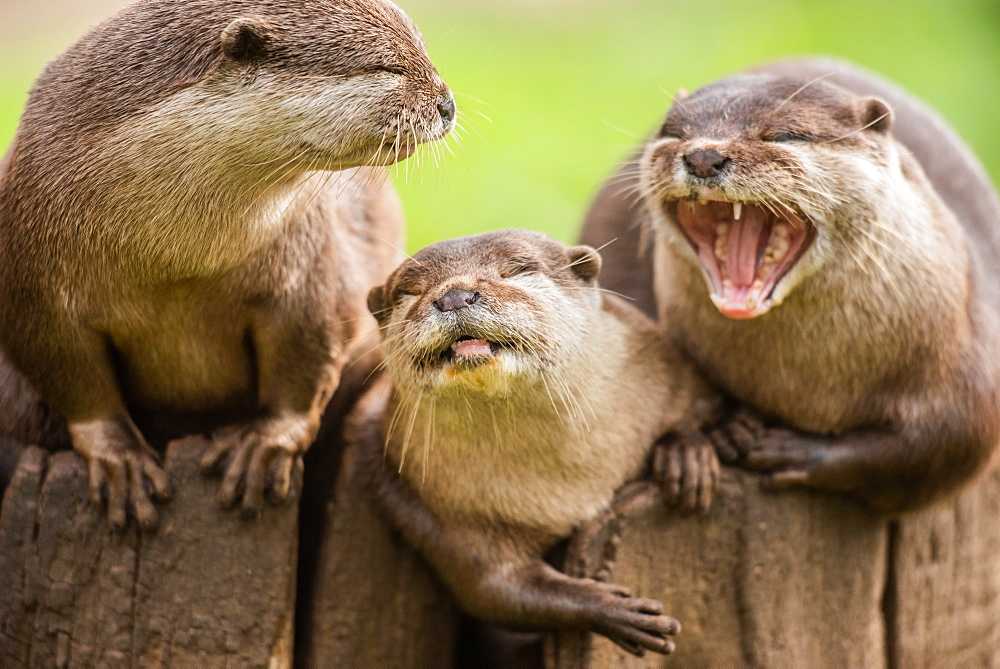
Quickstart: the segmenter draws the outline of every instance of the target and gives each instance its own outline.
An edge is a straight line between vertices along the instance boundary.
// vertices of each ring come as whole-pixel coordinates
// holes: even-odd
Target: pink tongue
[[[492,356],[492,351],[489,342],[481,339],[472,339],[455,342],[451,346],[454,357],[457,358],[479,356]]]
[[[748,286],[752,285],[756,277],[758,249],[760,248],[760,239],[765,227],[766,219],[763,211],[756,206],[744,206],[740,220],[733,220],[730,227],[727,259],[729,278],[736,286]]]

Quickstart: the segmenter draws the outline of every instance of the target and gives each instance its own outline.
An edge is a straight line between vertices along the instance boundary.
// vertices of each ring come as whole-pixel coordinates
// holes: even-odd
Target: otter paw
[[[850,459],[845,449],[839,449],[826,437],[803,434],[789,429],[767,428],[760,423],[752,423],[742,420],[714,432],[711,436],[721,456],[722,452],[735,453],[731,458],[723,458],[727,463],[751,471],[763,473],[762,486],[767,489],[775,490],[797,487],[809,487],[834,490],[846,489],[841,480],[850,469]]]
[[[653,475],[662,490],[664,500],[669,505],[679,507],[685,511],[707,511],[718,487],[720,475],[720,466],[715,447],[711,440],[701,432],[693,430],[667,436],[656,444],[653,459]]]
[[[596,605],[594,629],[598,632],[607,637],[629,652],[640,657],[648,650],[664,654],[672,653],[676,646],[673,640],[666,637],[677,635],[681,629],[680,622],[663,614],[663,604],[656,600],[631,596],[627,589],[611,584],[590,582],[591,586],[599,591],[599,601]]]
[[[171,497],[171,487],[167,475],[158,464],[156,454],[148,445],[124,447],[119,444],[105,444],[100,446],[91,444],[85,454],[88,463],[89,495],[92,503],[99,507],[105,504],[109,522],[115,528],[122,529],[126,526],[128,515],[133,515],[142,529],[151,530],[157,527],[159,518],[153,500],[161,501]]]
[[[756,413],[745,407],[737,410],[710,433],[710,438],[715,447],[718,456],[723,463],[737,466],[742,465],[748,454],[756,447],[758,442],[768,431],[764,422]]]
[[[296,478],[295,471],[303,469],[302,456],[305,446],[300,443],[302,432],[295,424],[287,430],[280,429],[286,421],[278,425],[271,421],[262,421],[248,425],[228,427],[213,433],[211,446],[202,458],[201,465],[207,471],[223,472],[223,479],[220,490],[220,502],[227,508],[232,507],[239,501],[243,513],[250,517],[258,516],[263,510],[266,500],[279,504],[292,496],[292,483]]]

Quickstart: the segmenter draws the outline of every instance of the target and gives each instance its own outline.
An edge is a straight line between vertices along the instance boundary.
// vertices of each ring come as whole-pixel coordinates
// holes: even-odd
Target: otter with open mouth
[[[719,436],[720,453],[733,462],[764,473],[772,487],[804,486],[856,495],[881,511],[896,512],[925,505],[959,488],[985,469],[1000,439],[1000,291],[997,269],[1000,252],[1000,201],[973,155],[934,113],[891,84],[839,62],[793,60],[715,82],[677,100],[627,177],[607,185],[590,216],[582,238],[595,245],[625,234],[639,216],[647,219],[655,231],[654,276],[629,278],[640,293],[655,285],[656,299],[671,336],[715,386],[763,415],[740,414]],[[636,243],[609,248],[610,263],[626,269],[635,265]],[[628,193],[642,193],[642,208],[629,205]]]
[[[661,602],[633,597],[621,586],[568,577],[546,564],[542,555],[580,524],[607,509],[616,490],[645,471],[653,445],[669,432],[677,437],[659,444],[653,468],[669,501],[690,509],[707,508],[717,482],[718,466],[714,450],[697,429],[715,413],[716,399],[686,360],[669,346],[654,323],[620,299],[595,287],[601,257],[590,247],[568,247],[536,232],[508,230],[443,242],[424,249],[396,270],[385,285],[372,290],[368,304],[383,328],[382,350],[393,389],[385,412],[369,411],[374,421],[366,446],[379,496],[391,520],[430,563],[467,611],[491,623],[524,629],[579,628],[602,633],[632,652],[671,652],[679,623],[663,615]]]

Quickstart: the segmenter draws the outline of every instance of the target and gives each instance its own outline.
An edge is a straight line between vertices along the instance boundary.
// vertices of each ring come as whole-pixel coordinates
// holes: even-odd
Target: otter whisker
[[[820,81],[835,75],[834,71],[829,73],[818,76],[802,85],[782,102],[774,111],[778,111],[786,104],[807,88]]]

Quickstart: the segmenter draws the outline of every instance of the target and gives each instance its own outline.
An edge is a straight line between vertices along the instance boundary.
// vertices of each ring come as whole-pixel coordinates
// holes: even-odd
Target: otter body
[[[882,511],[895,512],[924,505],[960,487],[986,466],[1000,437],[1000,368],[996,354],[1000,329],[995,262],[1000,240],[1000,205],[974,159],[937,117],[890,85],[841,64],[809,61],[783,64],[723,80],[677,101],[638,162],[645,215],[657,233],[653,258],[657,302],[673,338],[717,387],[763,414],[766,421],[740,417],[722,440],[723,452],[740,464],[767,472],[773,486],[801,485],[855,494]],[[592,242],[608,234],[616,197],[604,194],[604,210],[595,211],[583,236]],[[903,144],[892,132],[899,126]]]
[[[147,441],[172,437],[177,430],[218,428],[205,467],[227,462],[222,501],[241,499],[246,511],[258,511],[266,491],[279,500],[287,494],[291,469],[312,439],[347,354],[347,344],[370,326],[364,321],[364,296],[393,266],[401,227],[398,203],[381,167],[413,154],[418,144],[444,136],[455,120],[452,96],[427,57],[420,34],[400,10],[385,0],[254,2],[145,0],[132,5],[98,27],[50,64],[34,88],[0,178],[0,342],[12,363],[65,424],[72,446],[89,460],[92,499],[106,495],[111,523],[122,526],[129,510],[147,528],[157,519],[143,480],[162,498],[170,489]]]
[[[643,648],[669,653],[677,623],[660,615],[660,603],[626,597],[620,587],[568,578],[544,564],[541,555],[580,524],[607,508],[616,489],[643,473],[653,444],[667,432],[679,431],[690,437],[714,409],[714,398],[688,363],[669,348],[652,322],[615,297],[600,292],[593,283],[601,261],[591,247],[568,248],[540,234],[511,230],[444,242],[425,249],[394,272],[385,286],[373,290],[368,303],[384,328],[383,352],[394,389],[380,436],[393,471],[382,473],[382,495],[395,521],[428,558],[468,611],[495,623],[532,628],[576,627],[601,632],[636,652]],[[674,479],[665,483],[687,506],[706,508],[718,473],[711,446],[693,439],[672,445],[666,459],[675,458]]]

